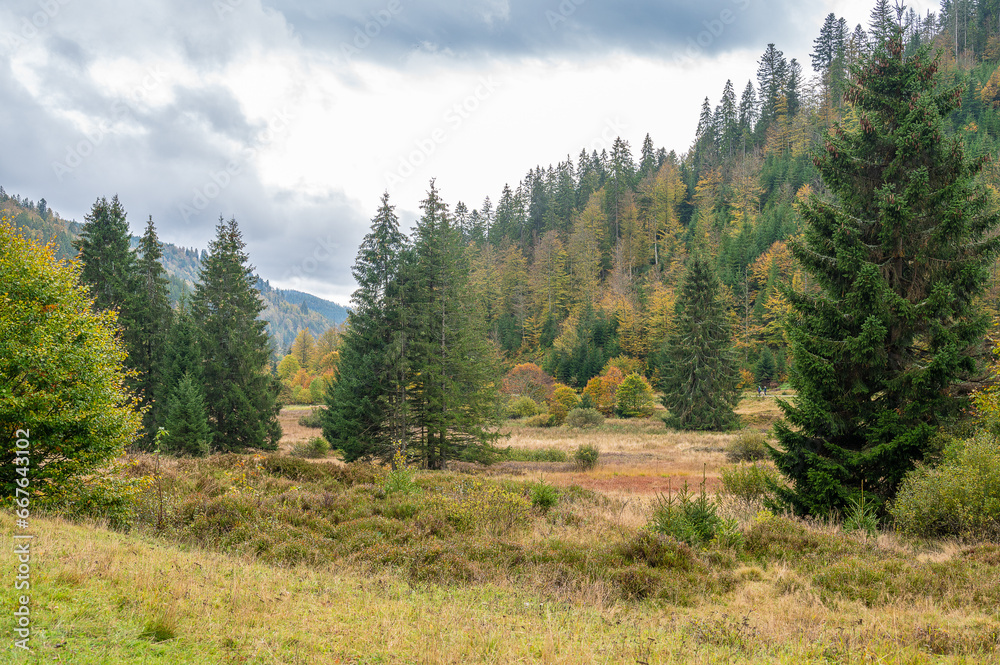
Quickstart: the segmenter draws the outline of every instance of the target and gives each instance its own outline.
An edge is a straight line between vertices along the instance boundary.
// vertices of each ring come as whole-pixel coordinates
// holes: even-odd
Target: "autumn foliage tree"
[[[3,463],[0,467],[0,494],[14,496],[16,481],[26,476],[17,470],[30,467],[30,484],[33,494],[53,501],[75,490],[84,479],[122,453],[136,439],[142,422],[137,399],[126,388],[125,352],[116,333],[116,312],[94,308],[94,301],[80,281],[79,267],[55,260],[48,248],[22,238],[6,223],[0,223],[0,437]],[[27,441],[28,456],[19,458],[16,454],[18,439]]]

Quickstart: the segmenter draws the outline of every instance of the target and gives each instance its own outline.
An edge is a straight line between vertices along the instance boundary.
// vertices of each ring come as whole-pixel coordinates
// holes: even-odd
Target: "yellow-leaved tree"
[[[137,398],[126,390],[125,352],[117,336],[115,312],[94,311],[87,289],[79,283],[79,265],[55,260],[50,247],[20,237],[6,221],[0,221],[0,449],[4,453],[0,471],[0,486],[4,497],[14,497],[17,489],[26,487],[37,501],[53,505],[69,501],[113,504],[123,498],[113,491],[120,487],[100,474],[136,437],[142,423]]]

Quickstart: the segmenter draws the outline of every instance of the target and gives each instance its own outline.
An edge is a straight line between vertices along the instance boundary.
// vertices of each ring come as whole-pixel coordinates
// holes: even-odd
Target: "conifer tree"
[[[876,0],[876,4],[872,9],[870,13],[869,24],[869,30],[870,40],[876,48],[888,40],[893,35],[896,22],[893,18],[893,10],[890,5],[889,0]]]
[[[203,384],[202,357],[198,327],[186,299],[182,297],[177,309],[174,311],[162,363],[161,383],[163,394],[168,395],[174,391],[185,374],[189,374],[199,385]]]
[[[731,80],[727,80],[719,107],[719,117],[716,123],[719,134],[721,151],[727,157],[732,157],[736,150],[739,137],[739,121],[734,87]]]
[[[411,445],[419,453],[426,468],[442,470],[449,459],[482,460],[490,455],[492,442],[498,437],[491,429],[497,424],[499,371],[494,348],[487,340],[481,316],[466,293],[469,273],[468,260],[446,206],[432,181],[427,197],[421,204],[423,214],[414,231],[413,259],[405,274],[410,327],[414,331],[408,354],[410,390],[408,400],[416,433]]]
[[[270,374],[270,342],[265,330],[267,323],[257,318],[265,306],[256,287],[256,280],[244,249],[245,244],[235,218],[226,223],[220,216],[215,239],[209,243],[209,254],[203,263],[191,307],[200,333],[200,344],[203,356],[203,378],[213,444],[220,451],[237,451],[250,448],[275,449],[282,429],[277,421],[279,381]]]
[[[638,178],[641,179],[646,177],[653,173],[657,170],[658,165],[655,148],[653,142],[649,133],[647,133],[643,141],[641,149],[641,157]]]
[[[389,193],[384,193],[370,230],[360,246],[353,270],[358,287],[352,296],[352,306],[339,349],[338,377],[327,389],[323,428],[324,437],[343,452],[346,461],[368,458],[391,459],[396,447],[407,448],[406,393],[406,354],[408,347],[405,312],[403,307],[400,272],[408,250],[407,240],[399,230],[399,221],[389,200]]]
[[[659,355],[660,388],[663,403],[670,413],[667,426],[691,430],[728,430],[738,425],[734,410],[739,399],[738,382],[738,366],[725,307],[720,299],[720,285],[708,262],[695,256],[685,276],[675,308],[675,329],[669,334]]]
[[[151,216],[139,245],[140,255],[136,267],[139,289],[134,295],[135,347],[130,360],[139,372],[138,384],[144,403],[150,407],[144,416],[145,437],[147,444],[152,442],[152,437],[162,420],[168,394],[163,385],[163,363],[169,338],[169,330],[172,317],[169,300],[166,272],[161,263],[162,247],[158,239]]]
[[[185,372],[169,399],[165,410],[164,427],[166,434],[162,441],[164,452],[180,456],[192,456],[201,457],[209,454],[212,437],[207,417],[205,401],[201,385],[191,377],[190,373]]]
[[[759,115],[757,95],[752,82],[748,80],[748,82],[742,94],[739,106],[739,128],[742,143],[741,147],[746,153],[746,142],[754,133],[757,120]]]
[[[80,280],[89,287],[97,310],[119,310],[119,325],[126,330],[126,342],[131,341],[131,300],[136,292],[138,284],[135,252],[130,248],[130,234],[125,210],[115,195],[109,203],[105,197],[98,198],[85,218],[85,222],[74,245],[79,252],[78,259],[82,265]],[[133,345],[127,344],[125,349],[131,353]]]
[[[952,389],[962,374],[975,369],[974,353],[987,324],[976,303],[997,248],[995,208],[977,177],[981,165],[965,159],[960,139],[946,135],[944,120],[961,99],[961,88],[937,89],[937,62],[925,48],[904,58],[901,29],[888,41],[878,45],[856,74],[845,97],[858,113],[859,129],[850,132],[835,124],[815,161],[831,197],[814,196],[800,208],[807,225],[804,241],[792,245],[794,253],[820,290],[816,293],[786,292],[795,311],[788,328],[795,360],[790,379],[798,391],[795,402],[782,405],[787,421],[775,427],[783,450],[771,453],[793,485],[779,495],[799,513],[824,514],[844,507],[864,489],[865,497],[890,500],[904,475],[929,452],[932,433],[959,403]]]
[[[825,78],[837,54],[837,39],[839,32],[838,21],[836,15],[830,12],[825,19],[819,35],[814,41],[814,50],[810,55],[812,66],[815,71]]]
[[[776,115],[776,108],[779,98],[783,96],[788,74],[788,64],[781,50],[777,49],[774,43],[770,43],[758,63],[758,72],[760,112],[757,130],[759,136],[765,136],[766,132]]]

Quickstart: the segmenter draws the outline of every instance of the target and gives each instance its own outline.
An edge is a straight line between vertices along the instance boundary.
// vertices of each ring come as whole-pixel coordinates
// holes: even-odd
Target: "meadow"
[[[128,458],[126,474],[147,486],[126,521],[70,521],[55,515],[35,519],[32,572],[33,654],[4,649],[3,662],[158,663],[1000,663],[1000,546],[991,543],[907,539],[889,529],[846,532],[839,523],[806,521],[769,511],[754,497],[726,495],[724,479],[733,467],[727,453],[741,434],[669,432],[658,419],[610,420],[592,429],[536,428],[512,422],[504,458],[488,468],[458,463],[444,473],[294,458],[288,452],[317,433],[297,423],[304,411],[287,409],[281,414],[286,436],[277,455],[219,455],[204,459]],[[723,524],[712,538],[690,545],[650,527],[662,505],[686,483],[695,498],[704,494]],[[749,430],[766,431],[778,414],[774,400],[751,397],[738,410]],[[598,466],[586,470],[574,462],[575,450],[589,443],[601,450]],[[0,515],[5,551],[12,552],[13,514]],[[3,591],[5,607],[13,607],[13,581]]]

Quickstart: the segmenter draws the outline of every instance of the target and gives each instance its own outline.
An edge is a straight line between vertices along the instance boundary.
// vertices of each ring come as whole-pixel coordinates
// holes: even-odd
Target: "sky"
[[[415,223],[432,177],[446,202],[477,208],[488,195],[495,204],[506,182],[514,188],[529,170],[610,146],[618,135],[628,141],[636,158],[647,132],[657,146],[683,153],[691,146],[703,98],[716,105],[728,78],[739,93],[756,75],[758,57],[771,42],[811,74],[808,54],[827,13],[868,25],[869,0],[657,0],[360,0],[136,0],[4,0],[0,5],[0,183],[8,193],[46,202],[64,217],[82,221],[97,197],[119,195],[136,236],[151,215],[162,241],[205,249],[220,217],[238,219],[253,266],[276,287],[298,289],[347,305],[355,285],[350,271],[356,251],[386,190],[405,229]],[[909,4],[921,14],[938,4],[925,0]]]

